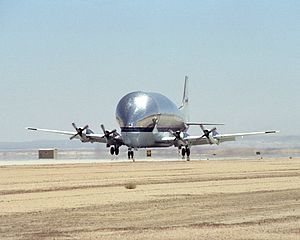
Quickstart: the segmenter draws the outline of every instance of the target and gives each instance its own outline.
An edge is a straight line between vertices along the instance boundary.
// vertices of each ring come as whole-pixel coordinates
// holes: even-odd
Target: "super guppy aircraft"
[[[104,134],[95,134],[87,125],[82,128],[78,128],[75,123],[71,123],[76,131],[64,131],[27,127],[28,130],[48,132],[60,134],[69,135],[71,140],[76,138],[84,142],[93,142],[105,143],[112,155],[119,155],[119,148],[123,145],[128,146],[128,158],[133,160],[135,150],[142,148],[167,147],[174,146],[181,150],[182,157],[190,160],[191,147],[194,145],[215,144],[219,144],[226,141],[235,141],[237,137],[241,137],[251,135],[259,135],[275,133],[278,131],[251,132],[228,134],[219,134],[216,130],[216,126],[209,130],[205,127],[210,125],[214,126],[223,124],[189,122],[188,111],[189,104],[188,93],[188,78],[185,77],[182,105],[178,107],[170,100],[165,96],[161,94],[152,92],[144,92],[140,91],[132,92],[124,96],[119,102],[116,109],[116,118],[122,132],[119,134],[116,129],[110,131],[105,129],[103,123],[101,126]],[[198,136],[192,136],[187,133],[188,128],[192,125],[198,125],[202,130],[203,134]]]

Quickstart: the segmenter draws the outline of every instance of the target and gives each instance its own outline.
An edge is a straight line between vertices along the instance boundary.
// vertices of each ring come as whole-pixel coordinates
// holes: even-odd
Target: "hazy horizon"
[[[96,132],[101,132],[100,124],[104,124],[107,128],[119,128],[115,119],[115,108],[119,99],[128,92],[139,90],[160,92],[180,106],[184,76],[189,75],[190,111],[191,120],[199,122],[221,122],[227,125],[217,128],[221,132],[226,133],[268,130],[280,130],[282,135],[299,135],[300,103],[300,30],[300,1],[294,1],[88,1],[9,1],[5,0],[0,2],[0,42],[1,116],[0,121],[1,131],[0,142],[15,142],[45,139],[66,139],[66,136],[25,131],[25,127],[35,127],[65,130],[72,130],[71,122],[76,122],[79,127],[88,124]]]

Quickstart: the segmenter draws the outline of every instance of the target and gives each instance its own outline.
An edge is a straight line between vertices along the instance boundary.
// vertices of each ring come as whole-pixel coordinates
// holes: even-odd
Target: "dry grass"
[[[231,161],[151,162],[91,164],[16,166],[0,166],[0,239],[155,239],[294,239],[298,239],[300,234],[300,159],[271,159],[240,161]]]

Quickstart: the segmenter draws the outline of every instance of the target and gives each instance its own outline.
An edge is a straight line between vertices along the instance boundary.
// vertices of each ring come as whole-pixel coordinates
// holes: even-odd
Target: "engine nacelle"
[[[80,141],[84,143],[86,142],[90,142],[90,139],[85,136],[87,135],[83,134],[81,134],[83,135],[78,137],[80,137]]]
[[[212,136],[210,135],[209,134],[208,139],[210,143],[211,144],[215,144],[219,145],[220,141]]]

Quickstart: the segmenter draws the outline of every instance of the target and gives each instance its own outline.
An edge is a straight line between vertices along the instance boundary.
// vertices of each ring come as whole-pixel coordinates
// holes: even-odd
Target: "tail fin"
[[[182,103],[180,107],[179,108],[181,111],[184,117],[185,122],[189,122],[189,107],[188,90],[188,76],[185,76],[184,87]]]

